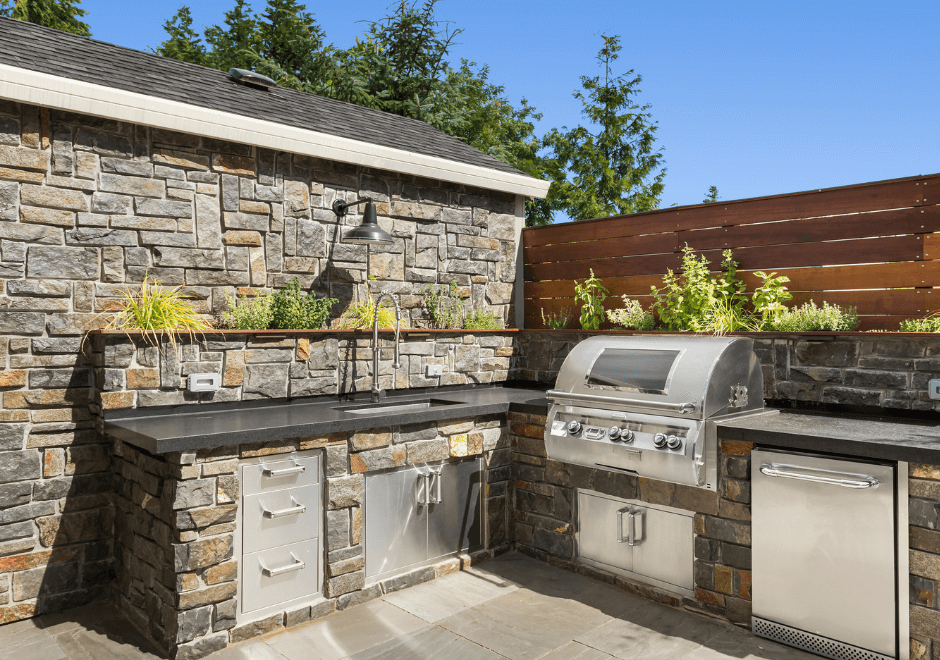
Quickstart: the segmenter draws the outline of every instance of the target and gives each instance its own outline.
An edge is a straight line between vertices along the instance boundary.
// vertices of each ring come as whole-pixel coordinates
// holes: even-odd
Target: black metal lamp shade
[[[345,234],[342,239],[344,243],[359,244],[385,244],[393,242],[393,237],[380,227],[378,223],[376,209],[374,202],[370,201],[366,203],[362,222],[358,227],[354,227]]]

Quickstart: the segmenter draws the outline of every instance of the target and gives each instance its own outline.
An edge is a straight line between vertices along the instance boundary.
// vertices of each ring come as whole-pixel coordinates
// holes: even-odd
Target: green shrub
[[[681,275],[669,268],[663,279],[664,285],[661,289],[651,286],[651,293],[656,299],[649,310],[658,314],[661,322],[668,330],[681,330],[702,331],[706,329],[706,314],[722,295],[727,300],[727,305],[738,309],[742,308],[747,299],[743,294],[745,284],[736,278],[736,264],[731,258],[731,250],[725,250],[722,264],[727,270],[717,277],[712,277],[709,260],[703,256],[696,256],[693,249],[687,245],[683,249]]]
[[[818,308],[813,300],[799,307],[788,309],[781,313],[764,329],[788,332],[835,331],[854,331],[859,325],[856,308],[848,307],[844,309],[837,305],[830,305],[825,302]]]
[[[368,298],[351,304],[338,320],[334,321],[334,327],[345,329],[372,329],[376,311],[376,303],[370,291]],[[394,307],[385,302],[378,310],[378,322],[379,328],[388,329],[394,329],[398,323]],[[401,327],[407,327],[407,323],[402,318]]]
[[[273,295],[271,328],[278,329],[317,329],[322,327],[329,316],[331,309],[339,301],[332,298],[319,298],[312,292],[305,294],[301,291],[298,278],[295,279]]]
[[[595,277],[591,268],[590,277],[580,285],[575,279],[576,299],[582,302],[582,312],[580,318],[581,328],[587,330],[597,330],[604,319],[604,313],[603,302],[610,292],[601,284],[601,280]]]
[[[503,325],[502,319],[495,313],[473,307],[463,320],[463,327],[466,329],[501,329]]]
[[[553,329],[559,330],[567,327],[571,320],[572,316],[568,307],[565,307],[556,312],[550,312],[546,315],[543,307],[540,309],[541,317],[543,325]]]
[[[927,317],[919,319],[905,319],[900,324],[900,332],[940,332],[940,315],[932,315]]]
[[[756,315],[759,316],[758,329],[772,326],[773,322],[787,309],[782,303],[793,299],[785,284],[790,281],[788,277],[782,276],[776,276],[775,272],[768,273],[758,271],[753,274],[762,279],[762,283],[755,291],[751,301]]]
[[[226,327],[233,329],[247,330],[262,329],[268,329],[271,325],[273,309],[272,310],[273,297],[271,293],[251,298],[243,294],[236,300],[230,293],[228,297],[230,311],[223,316]]]
[[[655,320],[652,314],[643,309],[639,301],[633,300],[626,295],[621,296],[625,306],[621,309],[609,310],[606,313],[609,321],[615,325],[616,329],[629,330],[637,330],[644,331],[653,329],[655,325]]]
[[[436,293],[433,287],[429,285],[424,289],[425,305],[432,323],[433,327],[443,329],[457,329],[462,327],[464,314],[463,305],[468,296],[460,296],[457,291],[457,284],[451,281],[446,292]]]

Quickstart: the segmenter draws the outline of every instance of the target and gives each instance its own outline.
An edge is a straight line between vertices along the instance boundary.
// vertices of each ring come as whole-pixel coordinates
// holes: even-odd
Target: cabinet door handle
[[[294,563],[282,567],[270,569],[265,566],[263,562],[259,559],[259,563],[262,569],[263,574],[268,577],[273,577],[295,571],[304,569],[305,563],[296,557],[293,552],[290,553]]]
[[[305,505],[298,503],[292,495],[291,500],[294,506],[288,508],[277,510],[269,510],[262,503],[261,505],[264,516],[268,518],[276,518],[304,513],[306,509]]]
[[[637,517],[639,517],[642,524],[644,511],[641,509],[628,512],[629,532],[627,543],[630,546],[637,546],[643,541],[642,537],[638,537],[636,528],[637,522]]]
[[[617,543],[628,543],[633,546],[632,539],[633,531],[632,522],[631,525],[631,530],[629,540],[623,538],[623,514],[626,513],[630,514],[630,507],[624,507],[616,512],[617,518]]]
[[[294,460],[294,464],[292,467],[276,469],[269,468],[262,464],[262,475],[269,477],[276,477],[305,472],[305,466]]]
[[[418,470],[418,493],[417,502],[418,506],[427,506],[429,503],[429,475],[427,471]]]
[[[440,466],[436,469],[431,467],[428,476],[429,479],[433,479],[435,486],[435,492],[434,499],[431,499],[430,490],[428,493],[429,504],[438,504],[442,503],[442,466]]]

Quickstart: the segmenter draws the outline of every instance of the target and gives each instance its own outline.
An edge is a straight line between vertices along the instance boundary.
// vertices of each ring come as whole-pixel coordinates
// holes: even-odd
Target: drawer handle
[[[852,489],[860,489],[877,488],[881,482],[876,478],[868,475],[834,472],[828,472],[833,477],[811,472],[801,472],[798,466],[779,464],[765,464],[760,467],[760,472],[767,476],[809,481],[839,486]]]
[[[288,508],[277,510],[269,510],[262,503],[261,505],[264,516],[270,518],[276,518],[304,513],[306,509],[305,505],[298,503],[292,495],[291,500],[294,506]]]
[[[294,460],[294,464],[292,467],[277,469],[268,468],[262,463],[262,475],[269,477],[276,477],[294,474],[297,474],[305,472],[305,466]]]
[[[261,560],[259,559],[263,574],[268,577],[273,577],[295,571],[304,569],[305,563],[296,557],[293,552],[290,553],[294,563],[282,567],[271,569],[267,568]]]

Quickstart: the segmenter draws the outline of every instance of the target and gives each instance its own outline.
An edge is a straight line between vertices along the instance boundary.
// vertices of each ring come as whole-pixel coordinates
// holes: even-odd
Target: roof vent
[[[229,69],[229,75],[238,82],[254,87],[264,89],[277,87],[276,82],[270,78],[249,70],[234,68]]]

